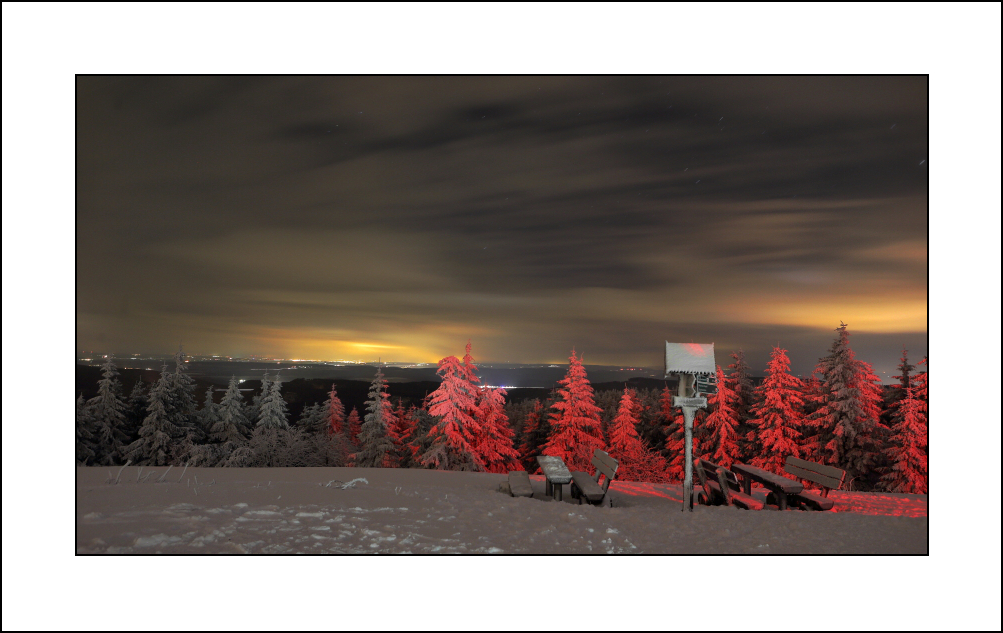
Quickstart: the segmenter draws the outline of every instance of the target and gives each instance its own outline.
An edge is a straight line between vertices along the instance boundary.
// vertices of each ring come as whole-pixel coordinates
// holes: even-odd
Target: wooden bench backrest
[[[618,461],[602,450],[596,449],[593,455],[592,464],[595,469],[594,479],[598,485],[602,474],[605,478],[601,488],[606,492],[612,480],[614,479],[619,466]]]
[[[786,460],[785,467],[786,472],[800,479],[807,480],[823,487],[823,496],[827,496],[828,489],[839,489],[844,480],[846,475],[845,471],[838,468],[789,456]]]
[[[717,472],[720,466],[714,463],[702,459],[698,459],[696,464],[698,477],[700,477],[701,471],[706,479],[711,480],[721,485]],[[733,490],[740,491],[741,487],[736,475],[729,470],[725,469],[725,475],[727,478],[727,486]],[[701,478],[701,485],[705,484],[702,476]]]

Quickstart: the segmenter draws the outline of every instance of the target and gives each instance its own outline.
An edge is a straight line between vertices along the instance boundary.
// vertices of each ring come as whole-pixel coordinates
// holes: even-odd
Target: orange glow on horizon
[[[849,325],[852,331],[879,333],[910,332],[922,332],[927,330],[928,306],[926,298],[922,300],[884,300],[820,303],[785,303],[750,306],[746,315],[748,321],[768,324],[805,326],[830,330],[841,320]]]

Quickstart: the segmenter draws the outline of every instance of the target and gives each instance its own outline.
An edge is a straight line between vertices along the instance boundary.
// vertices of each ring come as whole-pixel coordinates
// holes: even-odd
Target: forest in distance
[[[566,375],[553,389],[506,389],[482,386],[469,341],[463,359],[450,355],[437,363],[441,382],[389,383],[379,367],[371,383],[304,378],[284,383],[281,373],[241,384],[233,378],[225,390],[188,375],[182,350],[158,372],[131,372],[127,396],[119,370],[110,358],[99,368],[78,366],[76,413],[76,464],[81,465],[120,465],[248,467],[275,466],[344,466],[446,469],[502,473],[517,469],[535,472],[537,455],[560,456],[572,470],[589,470],[593,449],[604,449],[621,462],[617,479],[658,483],[682,481],[684,469],[682,411],[672,406],[673,383],[638,377],[625,382],[593,385],[575,351],[571,353]],[[927,493],[927,359],[913,365],[904,349],[893,385],[882,386],[871,365],[854,357],[846,325],[841,324],[830,348],[807,380],[791,375],[786,349],[775,347],[762,380],[754,379],[741,351],[731,352],[728,367],[717,366],[719,390],[695,419],[693,455],[728,467],[742,461],[781,474],[785,457],[792,455],[846,469],[849,490]]]

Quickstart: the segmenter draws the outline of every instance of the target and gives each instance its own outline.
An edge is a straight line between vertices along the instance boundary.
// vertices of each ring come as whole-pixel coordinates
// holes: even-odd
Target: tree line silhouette
[[[117,367],[108,357],[102,366],[97,395],[87,400],[79,394],[76,403],[76,461],[78,465],[179,465],[220,467],[331,466],[446,469],[499,473],[524,469],[535,473],[537,455],[558,455],[572,470],[589,470],[593,449],[604,449],[620,462],[619,480],[662,483],[682,481],[684,466],[682,411],[672,406],[673,390],[634,388],[595,392],[574,349],[566,376],[546,397],[507,402],[505,389],[481,386],[469,341],[462,359],[449,355],[438,363],[439,386],[420,401],[390,397],[382,368],[378,368],[362,410],[346,411],[333,382],[325,401],[307,405],[292,423],[279,376],[264,375],[260,390],[248,399],[233,377],[218,404],[210,386],[198,408],[194,380],[185,372],[184,353],[179,349],[173,370],[166,365],[148,391],[140,379],[125,398]],[[727,368],[717,367],[719,389],[694,421],[693,455],[729,467],[739,460],[783,475],[783,461],[790,455],[843,468],[851,489],[925,494],[927,490],[927,359],[912,366],[904,349],[893,385],[883,388],[871,365],[854,357],[846,325],[842,323],[830,348],[807,381],[792,375],[786,349],[774,347],[762,383],[756,386],[742,351],[733,352]]]

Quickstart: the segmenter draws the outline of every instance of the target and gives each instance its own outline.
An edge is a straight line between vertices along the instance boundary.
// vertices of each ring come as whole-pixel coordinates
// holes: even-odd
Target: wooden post
[[[684,406],[682,408],[684,416],[684,429],[685,439],[684,448],[685,456],[684,469],[683,511],[693,511],[693,478],[692,432],[695,409],[691,406]],[[680,373],[677,391],[677,397],[690,397],[694,378],[692,374]]]
[[[695,375],[686,373],[678,373],[678,394],[674,399],[674,405],[682,408],[684,419],[685,445],[684,449],[685,467],[683,498],[683,511],[693,511],[693,460],[692,439],[693,425],[696,409],[701,408],[706,408],[707,404],[706,398],[700,397],[693,397],[693,387],[695,380]]]
[[[685,406],[683,408],[684,417],[685,439],[685,471],[683,497],[683,511],[693,511],[693,502],[692,443],[692,438],[693,422],[695,410],[693,407]]]

